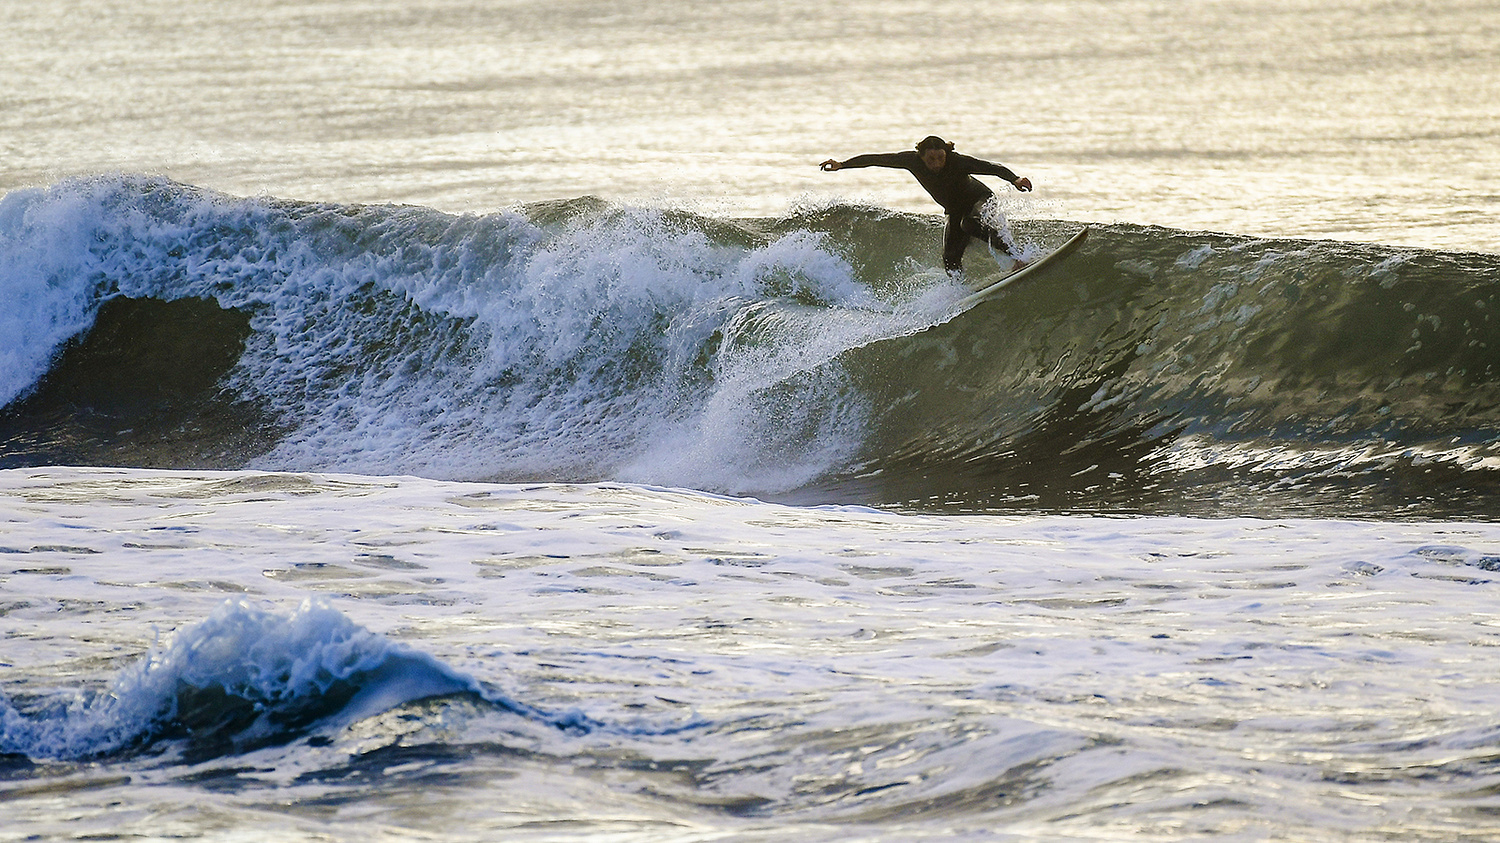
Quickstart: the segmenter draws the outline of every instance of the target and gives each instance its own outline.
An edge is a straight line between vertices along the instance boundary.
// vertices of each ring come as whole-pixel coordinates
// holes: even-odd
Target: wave
[[[503,696],[433,658],[364,629],[324,602],[307,601],[288,615],[243,600],[229,600],[207,618],[178,632],[167,646],[154,646],[148,655],[121,673],[104,692],[32,701],[25,712],[0,694],[0,754],[38,759],[89,759],[174,749],[189,763],[289,742],[322,731],[331,731],[408,703],[429,698],[467,695],[486,704],[570,732],[585,731],[593,724],[579,712],[550,715]]]
[[[1087,245],[1053,271],[963,313],[954,306],[968,289],[937,269],[938,218],[843,205],[798,207],[779,219],[719,219],[678,210],[622,207],[585,197],[458,217],[419,207],[357,206],[232,197],[160,179],[121,176],[65,182],[0,198],[0,467],[61,463],[399,473],[467,480],[633,481],[798,502],[840,502],[964,511],[1184,512],[1489,518],[1496,513],[1500,449],[1499,256],[1295,240],[1270,240],[1119,224],[1095,227]],[[1077,223],[1013,220],[1016,236],[1035,252],[1066,237]],[[999,273],[981,249],[967,258],[971,282]]]

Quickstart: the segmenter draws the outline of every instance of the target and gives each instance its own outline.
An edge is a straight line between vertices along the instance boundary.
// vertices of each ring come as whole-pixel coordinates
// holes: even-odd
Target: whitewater
[[[776,0],[598,2],[35,0],[0,13],[0,667],[0,839],[582,841],[1470,841],[1498,839],[1500,445],[1497,7],[1490,2],[869,0],[795,6]],[[1033,257],[1089,226],[1087,244],[1055,268],[971,309],[957,303],[1003,269],[976,245],[959,280],[940,271],[941,218],[904,172],[820,173],[818,160],[902,149],[934,132],[1032,179],[1035,193],[999,192],[995,212]]]
[[[41,469],[5,472],[7,671],[3,753],[10,827],[51,835],[370,836],[458,839],[955,839],[1483,839],[1494,834],[1497,528],[1360,522],[900,515],[853,507],[790,507],[644,486],[474,484],[336,475]],[[141,653],[141,631],[160,632]]]

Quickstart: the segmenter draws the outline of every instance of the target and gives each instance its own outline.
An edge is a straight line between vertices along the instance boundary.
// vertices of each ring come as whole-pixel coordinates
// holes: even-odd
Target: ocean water
[[[795,507],[630,484],[489,484],[325,474],[50,468],[4,472],[7,645],[3,708],[8,834],[40,836],[678,840],[847,839],[1485,839],[1496,834],[1497,542],[1494,524],[1374,521],[915,515],[852,507]]]
[[[1493,57],[1500,12],[1492,3],[1204,2],[601,3],[355,0],[287,3],[57,1],[0,6],[0,638],[0,839],[865,840],[1476,840],[1500,838],[1500,638],[1500,300],[1500,86]],[[969,310],[957,303],[1002,268],[975,247],[960,281],[939,270],[940,217],[904,172],[818,172],[823,158],[899,149],[932,132],[1032,178],[1035,194],[1002,193],[996,210],[1032,256],[1090,225],[1088,243],[1054,270]]]

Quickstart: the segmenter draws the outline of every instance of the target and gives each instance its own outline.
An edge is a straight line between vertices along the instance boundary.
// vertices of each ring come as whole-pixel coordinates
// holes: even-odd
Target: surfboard
[[[1006,287],[1031,275],[1036,274],[1045,268],[1058,262],[1079,247],[1087,237],[1089,229],[1087,225],[1079,232],[1053,251],[1019,269],[1008,274],[964,298],[955,307],[966,309],[993,296]]]

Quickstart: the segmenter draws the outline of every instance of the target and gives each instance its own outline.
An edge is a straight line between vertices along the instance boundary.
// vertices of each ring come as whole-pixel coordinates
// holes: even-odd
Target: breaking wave
[[[800,502],[839,502],[959,511],[1061,511],[1487,518],[1500,511],[1499,257],[1314,241],[1270,240],[1119,224],[1095,227],[1086,246],[1053,270],[962,313],[955,305],[968,290],[937,268],[939,219],[852,206],[802,207],[779,219],[717,219],[675,210],[619,207],[586,197],[458,217],[419,207],[355,206],[230,197],[160,179],[110,176],[9,193],[0,205],[0,467],[69,464],[335,471],[473,480],[635,481]],[[1019,240],[1038,252],[1079,228],[1068,222],[1012,221]],[[967,258],[971,282],[999,273],[982,249]]]

